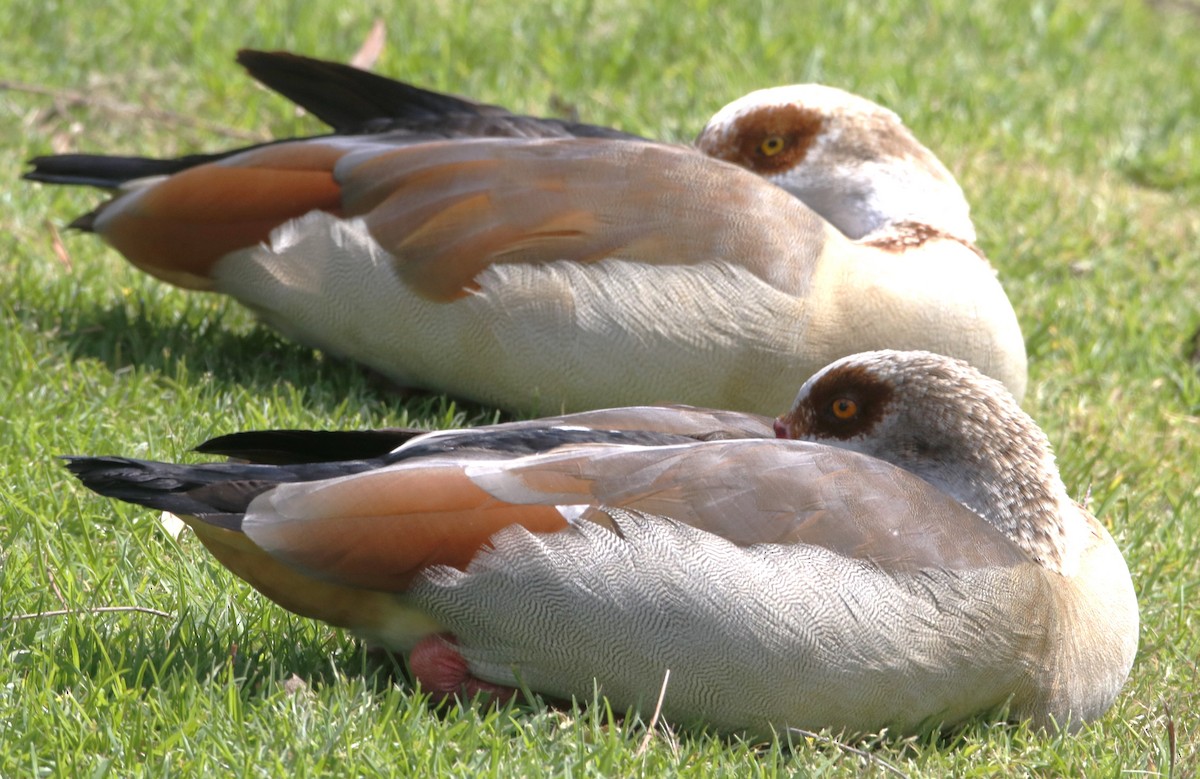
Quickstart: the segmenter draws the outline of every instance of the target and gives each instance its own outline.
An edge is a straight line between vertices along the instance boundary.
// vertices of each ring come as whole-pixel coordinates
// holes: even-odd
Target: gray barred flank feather
[[[964,667],[972,656],[1021,651],[996,623],[970,622],[971,631],[959,626],[971,617],[908,597],[898,609],[892,577],[861,561],[825,556],[810,546],[763,545],[741,548],[689,526],[631,512],[614,512],[627,538],[623,543],[603,528],[582,526],[542,539],[514,527],[496,538],[496,549],[478,558],[466,572],[434,571],[408,597],[438,618],[458,640],[460,650],[481,677],[508,684],[523,683],[553,696],[568,697],[590,688],[593,677],[617,708],[651,704],[658,689],[646,683],[670,668],[671,680],[662,711],[671,721],[702,721],[720,728],[768,732],[773,721],[815,728],[850,717],[866,732],[889,726],[907,732],[930,715],[921,702],[932,697],[948,701],[938,714],[948,722],[961,720],[982,698],[995,707],[1007,700],[1017,679],[983,663],[974,676],[945,675],[946,666]],[[931,573],[935,590],[953,581],[977,598],[1016,599],[1027,593],[1004,568],[947,574]],[[865,697],[844,700],[842,680],[823,679],[827,668],[850,667]],[[813,600],[813,591],[843,593],[843,599]]]

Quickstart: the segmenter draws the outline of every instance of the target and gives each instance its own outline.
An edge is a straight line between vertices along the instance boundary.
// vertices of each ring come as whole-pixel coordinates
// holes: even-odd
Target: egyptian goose
[[[837,89],[803,86],[764,91],[719,113],[697,142],[710,154],[750,166],[817,205],[833,223],[756,175],[688,148],[623,137],[580,137],[579,125],[553,125],[560,137],[460,137],[457,123],[436,139],[437,119],[365,119],[376,107],[321,110],[355,132],[265,144],[238,152],[164,161],[79,155],[35,159],[34,180],[115,186],[114,198],[72,224],[96,233],[141,269],[180,286],[232,295],[285,335],[364,364],[406,386],[432,389],[515,410],[571,410],[664,401],[764,412],[785,406],[798,384],[833,358],[875,348],[921,348],[966,359],[1022,396],[1026,380],[1026,351],[1015,315],[989,264],[975,246],[966,202],[952,177],[891,112]],[[534,118],[516,127],[489,114],[497,133],[533,134]]]
[[[1127,565],[1107,530],[1065,492],[1047,438],[1001,385],[962,362],[926,352],[879,351],[840,359],[807,380],[789,411],[775,421],[750,415],[676,407],[619,409],[414,437],[405,431],[350,433],[283,431],[225,436],[200,449],[268,463],[176,465],[113,457],[68,457],[69,470],[100,494],[180,514],[221,562],[277,603],[411,656],[413,675],[435,693],[523,686],[551,697],[588,697],[597,685],[618,709],[651,706],[669,669],[663,712],[674,722],[756,733],[784,726],[906,733],[995,713],[1073,728],[1106,712],[1128,675],[1138,642],[1138,609]]]
[[[726,106],[711,119],[694,143],[705,154],[746,167],[793,194],[850,238],[857,239],[909,222],[934,228],[971,243],[977,239],[967,200],[953,175],[929,149],[922,145],[894,112],[844,90],[817,84],[803,84],[755,91]],[[270,52],[245,49],[238,52],[237,61],[259,82],[300,105],[340,134],[403,133],[422,138],[519,137],[533,138],[578,137],[649,140],[620,130],[567,120],[514,114],[505,108],[427,90],[340,63],[280,51]]]

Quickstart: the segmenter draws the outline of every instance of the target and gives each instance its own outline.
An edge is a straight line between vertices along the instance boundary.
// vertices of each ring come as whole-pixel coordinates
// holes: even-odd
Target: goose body
[[[39,158],[28,177],[47,182],[100,184],[115,189],[114,198],[73,224],[96,233],[140,268],[178,286],[229,294],[294,339],[367,365],[403,385],[438,390],[515,410],[570,410],[671,401],[763,412],[784,407],[797,385],[833,358],[875,348],[926,349],[965,359],[1022,396],[1027,377],[1020,326],[993,270],[978,249],[963,193],[944,166],[888,110],[841,90],[811,85],[762,90],[719,112],[692,148],[665,145],[587,125],[523,117],[320,61],[259,53],[243,56],[255,75],[309,105],[339,129],[338,134],[264,144],[241,151],[164,161],[82,155]],[[321,74],[334,84],[322,99]],[[285,78],[294,68],[312,79]]]
[[[790,411],[778,419],[682,407],[614,409],[463,431],[429,433],[249,433],[217,439],[200,450],[254,461],[181,466],[111,457],[70,458],[68,466],[87,486],[101,494],[181,514],[222,563],[285,608],[347,628],[411,658],[415,677],[435,693],[519,685],[547,695],[588,697],[596,684],[617,708],[651,706],[669,669],[663,712],[673,721],[762,734],[784,726],[910,733],[1000,711],[1044,725],[1075,727],[1107,711],[1127,676],[1137,647],[1137,606],[1127,566],[1104,526],[1066,495],[1045,437],[1004,388],[961,361],[921,352],[882,351],[840,359],[805,382]]]

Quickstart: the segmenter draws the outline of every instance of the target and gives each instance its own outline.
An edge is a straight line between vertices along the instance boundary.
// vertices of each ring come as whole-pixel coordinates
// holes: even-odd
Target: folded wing
[[[804,443],[745,440],[656,447],[587,445],[516,458],[484,458],[466,462],[418,460],[335,480],[281,485],[251,502],[241,529],[271,555],[318,577],[359,587],[401,589],[425,566],[441,563],[462,569],[499,529],[515,523],[540,533],[564,529],[570,521],[590,521],[614,527],[605,509],[623,509],[690,525],[739,544],[808,544],[891,571],[913,571],[925,568],[960,569],[1015,565],[1029,561],[1022,551],[975,514],[908,472],[857,454]]]

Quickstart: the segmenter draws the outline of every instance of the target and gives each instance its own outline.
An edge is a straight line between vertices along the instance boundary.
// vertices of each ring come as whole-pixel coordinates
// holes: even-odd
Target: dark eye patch
[[[761,110],[741,119],[738,124],[740,146],[729,160],[762,174],[767,174],[794,167],[802,161],[823,129],[824,119],[818,111],[793,105],[784,105]],[[766,139],[778,137],[784,145],[779,150],[768,154],[763,153],[763,145]]]
[[[868,433],[877,425],[886,413],[895,391],[892,385],[880,379],[866,368],[859,366],[848,366],[827,374],[815,383],[809,393],[802,416],[795,419],[803,430],[803,434],[817,437],[847,439]],[[833,406],[835,402],[842,399],[852,400],[858,407],[857,413],[845,420],[834,415]]]

